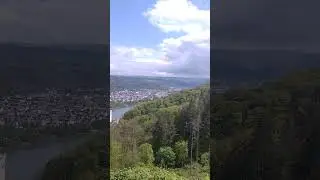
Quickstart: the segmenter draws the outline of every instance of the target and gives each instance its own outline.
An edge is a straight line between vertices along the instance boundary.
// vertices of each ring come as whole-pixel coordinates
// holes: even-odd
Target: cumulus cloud
[[[111,63],[111,74],[141,75],[173,76],[196,77],[208,77],[210,73],[209,67],[210,61],[210,9],[203,10],[194,5],[191,1],[185,0],[158,0],[153,6],[141,14],[150,22],[150,23],[164,33],[168,34],[172,33],[181,34],[180,36],[176,35],[172,35],[168,38],[162,40],[157,46],[157,48],[139,47],[125,47],[111,44],[111,55],[110,59]]]

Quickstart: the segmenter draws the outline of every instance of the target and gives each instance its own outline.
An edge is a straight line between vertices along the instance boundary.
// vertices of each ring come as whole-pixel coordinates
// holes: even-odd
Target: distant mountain
[[[198,78],[194,78],[162,77],[157,77],[135,76],[110,76],[110,87],[111,91],[121,90],[126,89],[167,89],[172,87],[173,88],[190,88],[198,86],[203,84],[209,82],[209,79]]]
[[[108,88],[109,65],[107,59],[109,56],[109,47],[105,45],[75,45],[35,46],[31,44],[0,44],[0,87],[1,93],[5,93],[9,90],[22,91],[20,92],[31,91],[40,91],[45,88],[68,88],[73,89],[81,87],[84,88]]]
[[[320,67],[320,53],[309,53],[296,51],[286,50],[229,50],[213,49],[211,53],[211,67],[212,65],[211,74],[214,79],[224,80],[231,83],[248,82],[248,81],[255,82],[266,80],[274,79],[296,70],[313,68]]]

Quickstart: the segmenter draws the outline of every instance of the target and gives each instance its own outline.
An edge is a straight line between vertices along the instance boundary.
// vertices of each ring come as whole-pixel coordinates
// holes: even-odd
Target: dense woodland
[[[282,79],[277,81],[266,83],[258,88],[246,89],[234,89],[230,90],[224,94],[218,94],[211,96],[211,105],[212,119],[210,124],[212,133],[211,152],[211,178],[218,180],[240,179],[253,180],[269,179],[276,180],[298,180],[307,179],[311,180],[320,178],[320,144],[320,120],[320,70],[307,70],[288,75]]]
[[[43,180],[57,180],[65,178],[77,180],[81,179],[90,180],[104,179],[108,176],[107,172],[111,171],[110,178],[116,180],[125,180],[129,179],[136,180],[164,178],[169,180],[180,179],[209,179],[209,141],[210,135],[209,130],[209,86],[207,85],[202,87],[177,93],[164,98],[138,104],[135,108],[125,114],[123,119],[117,124],[111,124],[110,135],[111,142],[110,147],[110,169],[107,169],[108,163],[101,164],[103,158],[108,159],[109,154],[105,152],[105,142],[101,135],[100,138],[94,138],[87,144],[83,145],[75,150],[49,162],[43,176]],[[99,127],[98,123],[95,127]]]

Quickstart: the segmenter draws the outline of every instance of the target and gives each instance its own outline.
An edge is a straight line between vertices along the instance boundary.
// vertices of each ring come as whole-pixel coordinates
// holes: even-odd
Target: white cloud
[[[183,34],[180,36],[173,36],[162,40],[155,49],[149,48],[126,47],[116,46],[112,46],[111,63],[111,74],[144,75],[180,76],[209,76],[210,70],[209,66],[210,64],[210,9],[202,10],[196,7],[191,1],[185,0],[158,0],[153,7],[143,12],[143,16],[147,18],[150,23],[164,33],[169,33],[173,32]]]

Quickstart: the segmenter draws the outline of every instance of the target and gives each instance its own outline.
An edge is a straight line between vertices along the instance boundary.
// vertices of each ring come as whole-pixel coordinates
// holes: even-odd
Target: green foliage
[[[140,144],[138,152],[139,154],[140,161],[144,163],[145,164],[149,164],[149,165],[153,163],[155,159],[154,156],[153,152],[152,145],[148,143],[145,143],[141,145]]]
[[[319,179],[320,177],[316,172],[315,164],[320,162],[314,159],[318,156],[320,138],[320,134],[318,130],[320,127],[319,119],[320,115],[319,107],[320,97],[320,70],[313,70],[299,72],[287,76],[282,79],[272,83],[265,84],[258,88],[251,89],[231,90],[222,95],[214,95],[212,98],[213,105],[211,105],[213,121],[211,120],[213,136],[211,144],[212,155],[210,162],[215,179],[237,179],[240,177],[251,180],[260,179],[290,179],[294,180],[303,179]]]
[[[157,153],[156,156],[158,165],[159,164],[161,165],[159,166],[166,167],[174,167],[175,163],[176,155],[171,147],[161,147]]]
[[[187,163],[188,159],[188,145],[186,141],[179,141],[175,143],[174,147],[174,151],[176,155],[176,163],[177,167],[182,167]]]
[[[198,88],[185,91],[168,96],[168,97],[141,103],[131,110],[127,112],[124,118],[117,123],[110,124],[110,155],[104,157],[110,157],[111,179],[173,179],[190,179],[189,176],[193,175],[193,179],[205,179],[210,172],[200,167],[190,166],[187,169],[183,167],[187,165],[188,153],[188,145],[185,140],[191,137],[192,128],[197,130],[196,137],[192,141],[193,143],[194,157],[209,151],[209,135],[210,131],[209,126],[210,122],[209,115],[209,87],[205,86]],[[49,162],[46,169],[44,180],[51,179],[60,179],[64,177],[77,180],[80,178],[92,179],[92,174],[94,174],[96,180],[104,179],[108,176],[104,172],[110,172],[105,168],[101,167],[98,162],[102,159],[98,153],[104,148],[100,145],[105,143],[105,139],[95,139],[98,145],[92,144],[88,144],[58,158]],[[91,124],[95,129],[99,129],[104,121],[98,121]],[[166,169],[152,166],[155,159],[159,166],[165,167]],[[155,158],[153,152],[157,152]]]
[[[123,156],[121,152],[122,148],[121,144],[120,143],[113,140],[111,140],[110,149],[110,165],[111,169],[118,168],[122,167],[121,166],[121,162],[123,157],[121,156]]]
[[[105,157],[110,156],[107,154],[104,156],[99,156],[99,153],[101,153],[105,147],[104,136],[100,135],[101,134],[95,136],[87,142],[79,146],[75,151],[71,151],[65,154],[63,154],[59,157],[52,160],[48,162],[42,176],[42,180],[49,180],[64,179],[66,178],[72,180],[79,180],[83,179],[88,180],[95,180],[99,175],[99,169],[105,168],[101,166],[98,162],[105,161]]]
[[[122,169],[114,171],[111,171],[111,175],[110,179],[113,180],[145,180],[156,179],[175,180],[186,180],[189,178],[186,178],[175,173],[175,172],[156,167],[150,166],[138,166],[140,167],[128,168]]]
[[[123,119],[131,119],[137,116],[145,115],[154,113],[160,109],[169,107],[174,106],[181,105],[184,103],[189,102],[195,97],[200,95],[202,91],[207,91],[209,87],[205,86],[200,88],[189,90],[184,91],[179,93],[176,93],[164,98],[158,99],[152,101],[144,102],[135,106],[132,110],[125,113]]]
[[[139,165],[136,155],[140,156],[138,145],[148,143],[152,146],[153,151],[157,152],[155,159],[157,165],[168,168],[181,168],[189,163],[188,147],[188,143],[181,140],[188,139],[193,143],[192,149],[193,153],[193,158],[198,157],[203,153],[208,152],[209,148],[210,128],[209,108],[210,103],[209,98],[209,86],[207,85],[202,87],[173,94],[167,97],[146,102],[141,103],[136,106],[125,114],[123,119],[117,124],[112,126],[111,133],[111,139],[121,144],[121,157],[118,163],[110,163],[117,164],[117,169],[132,167]],[[189,138],[192,136],[192,140]]]
[[[203,153],[200,158],[200,164],[203,166],[209,166],[209,161],[210,155],[207,151],[206,153]]]
[[[193,163],[192,165],[188,165],[182,168],[175,169],[174,171],[179,175],[187,178],[188,179],[195,180],[202,179],[200,180],[205,180],[210,179],[209,174],[209,167],[203,167],[197,163]]]

